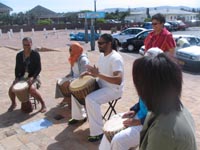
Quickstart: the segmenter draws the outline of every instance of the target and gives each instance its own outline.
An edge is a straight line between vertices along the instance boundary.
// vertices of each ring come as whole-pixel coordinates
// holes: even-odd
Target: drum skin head
[[[81,77],[83,78],[78,78],[74,80],[70,83],[70,89],[78,89],[82,87],[85,87],[83,86],[92,83],[90,82],[95,82],[95,78],[91,76],[86,75],[86,76]]]
[[[13,87],[13,91],[14,89],[15,91],[23,89],[28,87],[28,83],[25,81],[21,81],[17,82]]]
[[[103,131],[105,135],[109,142],[110,140],[110,143],[115,134],[119,132],[124,129],[125,129],[125,126],[123,125],[123,121],[127,119],[126,118],[122,118],[121,116],[117,114],[118,115],[114,115],[113,118],[112,116],[110,120],[106,121],[103,127]]]
[[[113,132],[121,130],[125,128],[123,124],[123,121],[127,119],[124,119],[120,117],[114,117],[112,118],[105,123],[103,129],[105,131],[109,132]]]

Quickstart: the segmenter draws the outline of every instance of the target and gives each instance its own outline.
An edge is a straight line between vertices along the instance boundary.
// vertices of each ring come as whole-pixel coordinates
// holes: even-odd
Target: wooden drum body
[[[28,89],[29,87],[27,82],[25,81],[20,81],[16,83],[13,87],[13,91],[21,103],[21,110],[26,113],[29,113],[33,111],[33,108],[31,102],[29,100],[29,93]]]
[[[95,78],[91,76],[86,75],[86,76],[81,77],[83,78],[78,78],[74,80],[70,83],[70,87],[69,88],[73,96],[78,100],[80,104],[85,105],[85,97],[92,92],[98,89],[98,85]]]
[[[123,126],[123,121],[127,119],[128,118],[122,118],[120,114],[115,114],[117,115],[112,116],[110,120],[106,121],[103,127],[103,130],[105,135],[110,142],[111,142],[111,141],[115,134],[123,130],[124,128],[125,130],[124,124]]]

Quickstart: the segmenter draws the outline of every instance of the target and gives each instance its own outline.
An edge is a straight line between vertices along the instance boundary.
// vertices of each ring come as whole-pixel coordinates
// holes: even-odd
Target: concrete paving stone
[[[24,144],[18,139],[19,138],[15,135],[8,137],[0,141],[0,144],[7,150],[12,150],[16,149]]]
[[[5,149],[0,143],[0,150],[5,150]]]
[[[17,134],[17,132],[13,129],[8,130],[10,131],[5,131],[4,133],[6,136],[7,137]]]
[[[35,144],[31,142],[29,143],[27,143],[26,146],[27,146],[29,150],[40,150],[40,148]]]

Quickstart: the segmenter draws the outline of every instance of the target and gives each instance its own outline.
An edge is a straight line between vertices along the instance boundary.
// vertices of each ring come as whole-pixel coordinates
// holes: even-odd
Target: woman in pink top
[[[152,21],[153,31],[149,33],[149,34],[146,38],[144,42],[145,48],[145,52],[149,49],[153,47],[157,47],[161,49],[165,52],[168,53],[173,56],[175,50],[176,44],[173,38],[171,33],[164,27],[165,19],[165,17],[161,14],[159,13],[152,16]]]

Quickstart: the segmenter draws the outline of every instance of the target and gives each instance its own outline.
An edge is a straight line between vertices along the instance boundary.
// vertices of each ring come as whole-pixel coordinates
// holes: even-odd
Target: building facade
[[[189,22],[193,20],[196,20],[196,17],[198,13],[196,13],[185,11],[178,9],[150,9],[149,12],[150,16],[153,16],[154,14],[161,13],[166,17],[166,21],[170,21],[181,20],[185,22]],[[127,16],[125,19],[125,21],[128,21],[133,23],[134,22],[144,22],[145,18],[147,18],[146,10],[142,10],[144,11],[132,11],[130,16]]]

